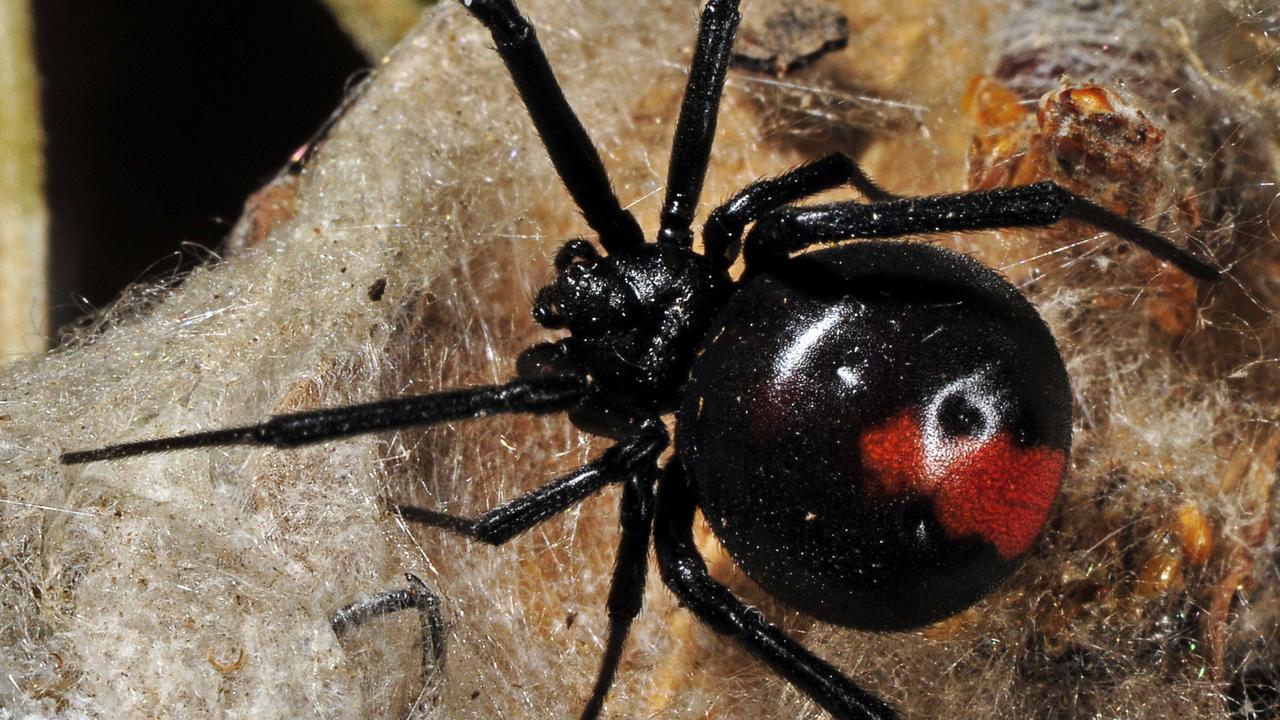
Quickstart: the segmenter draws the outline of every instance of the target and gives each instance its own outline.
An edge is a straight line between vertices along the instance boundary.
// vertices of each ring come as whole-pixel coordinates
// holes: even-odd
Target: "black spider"
[[[566,243],[555,258],[556,278],[538,294],[533,310],[537,322],[569,336],[525,350],[512,383],[273,417],[262,424],[116,445],[61,456],[69,464],[154,452],[234,443],[290,447],[361,433],[506,413],[567,413],[578,428],[619,441],[594,461],[474,520],[421,508],[398,507],[404,517],[497,545],[613,483],[622,484],[620,545],[608,600],[609,633],[599,673],[582,718],[597,717],[614,677],[630,624],[641,608],[651,537],[664,583],[706,624],[733,637],[837,718],[893,718],[891,708],[778,630],[709,576],[690,534],[698,508],[740,566],[769,593],[822,620],[877,631],[917,627],[966,609],[1008,575],[1036,539],[1054,501],[1070,450],[1071,406],[1068,378],[1055,341],[1031,304],[1010,283],[973,259],[932,246],[889,241],[845,244],[792,257],[799,250],[847,239],[1046,225],[1071,217],[1114,233],[1199,279],[1214,280],[1219,270],[1155,234],[1049,182],[942,196],[899,198],[880,189],[847,157],[836,154],[749,186],[712,212],[703,228],[703,254],[694,253],[691,228],[707,165],[730,51],[739,17],[736,0],[709,0],[704,10],[677,127],[657,241],[647,244],[634,217],[620,206],[594,147],[561,92],[530,25],[511,0],[469,0],[468,10],[490,30],[557,171],[608,255],[581,239]],[[426,588],[411,578],[411,588],[335,615],[335,630],[374,612],[436,605]],[[789,204],[848,182],[871,201],[802,206]],[[670,442],[661,416],[675,411],[676,452],[664,468],[657,461]],[[746,270],[737,281],[728,272],[741,241]]]

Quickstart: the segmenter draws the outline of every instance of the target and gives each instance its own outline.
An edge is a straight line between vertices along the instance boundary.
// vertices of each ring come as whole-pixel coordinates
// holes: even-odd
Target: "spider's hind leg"
[[[891,707],[856,684],[767,621],[759,611],[746,605],[726,587],[713,579],[695,545],[692,535],[696,500],[677,459],[670,462],[660,485],[654,537],[659,567],[663,581],[680,599],[684,606],[715,631],[730,636],[839,720],[892,720],[897,717]]]
[[[1198,279],[1215,282],[1221,275],[1221,269],[1160,235],[1050,181],[952,194],[912,197],[873,203],[842,202],[811,206],[782,207],[759,220],[743,242],[748,276],[784,261],[789,254],[822,243],[859,238],[886,238],[918,234],[1048,226],[1065,219],[1079,220],[1124,239]]]
[[[704,182],[715,132],[720,101],[727,73],[729,58],[740,17],[738,10],[739,0],[709,0],[703,10],[686,88],[676,126],[668,172],[667,188],[660,219],[659,242],[686,248],[692,245],[691,223],[697,208]]]
[[[843,153],[835,152],[799,166],[778,176],[759,180],[744,188],[710,214],[703,228],[704,254],[720,267],[728,267],[734,261],[730,251],[740,239],[746,226],[782,206],[846,184],[850,185],[872,201],[879,202],[897,199],[897,196],[883,189],[868,176],[856,162]]]

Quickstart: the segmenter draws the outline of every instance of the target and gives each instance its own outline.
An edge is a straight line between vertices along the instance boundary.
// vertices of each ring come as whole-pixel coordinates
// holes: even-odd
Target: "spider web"
[[[385,497],[474,515],[587,460],[602,449],[559,419],[500,418],[280,452],[229,448],[59,468],[59,451],[256,421],[267,414],[508,379],[516,351],[543,336],[526,313],[557,245],[586,229],[559,186],[487,38],[457,5],[434,10],[386,62],[297,179],[279,179],[228,256],[163,287],[139,287],[44,358],[6,367],[0,377],[0,559],[0,717],[508,717],[573,717],[588,690],[604,640],[604,604],[616,535],[616,492],[611,490],[499,549],[397,524],[380,506]],[[1068,486],[1034,558],[976,609],[919,632],[876,635],[821,625],[766,598],[702,535],[712,571],[804,642],[910,717],[1275,717],[1279,578],[1271,498],[1280,447],[1275,219],[1280,16],[1264,2],[1180,3],[882,3],[854,0],[839,5],[850,21],[849,48],[784,78],[735,71],[730,78],[703,209],[750,181],[835,149],[860,157],[880,184],[898,193],[943,192],[1042,173],[1092,188],[1179,240],[1190,234],[1229,271],[1223,283],[1205,289],[1086,228],[934,238],[1003,270],[1041,309],[1062,345],[1076,394],[1076,437]],[[522,2],[611,172],[619,194],[653,232],[698,3],[592,3]],[[677,606],[654,575],[605,713],[622,717],[825,717],[804,696]],[[338,642],[326,623],[331,612],[357,598],[404,586],[403,572],[415,572],[441,595],[448,627],[446,668],[422,668],[418,622],[409,614],[375,620]],[[1042,111],[1016,100],[1033,91],[1066,98]],[[1159,134],[1162,142],[1096,146],[1091,141]],[[1044,68],[1070,67],[1067,84]],[[771,11],[759,0],[744,15]]]

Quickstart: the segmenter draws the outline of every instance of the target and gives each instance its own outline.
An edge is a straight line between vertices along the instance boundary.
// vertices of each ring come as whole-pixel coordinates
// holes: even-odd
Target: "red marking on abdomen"
[[[938,448],[927,449],[917,412],[903,411],[877,427],[866,430],[860,439],[865,491],[870,502],[909,497],[931,498],[935,515],[950,539],[978,536],[993,545],[1001,557],[1009,560],[1025,552],[1039,535],[1060,486],[1065,466],[1065,452],[1052,446],[1018,447],[1009,432],[999,432],[982,441],[965,438],[946,439]]]

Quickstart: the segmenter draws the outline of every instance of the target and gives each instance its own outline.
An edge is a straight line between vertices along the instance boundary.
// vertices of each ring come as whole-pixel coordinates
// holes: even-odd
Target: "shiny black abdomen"
[[[1067,374],[1053,338],[1033,307],[998,274],[965,256],[920,243],[862,242],[800,256],[742,286],[713,322],[684,394],[677,421],[677,447],[710,526],[744,570],[770,593],[820,619],[873,630],[911,628],[942,618],[972,605],[1011,571],[1039,533],[1058,489],[1070,447],[1071,407]]]

